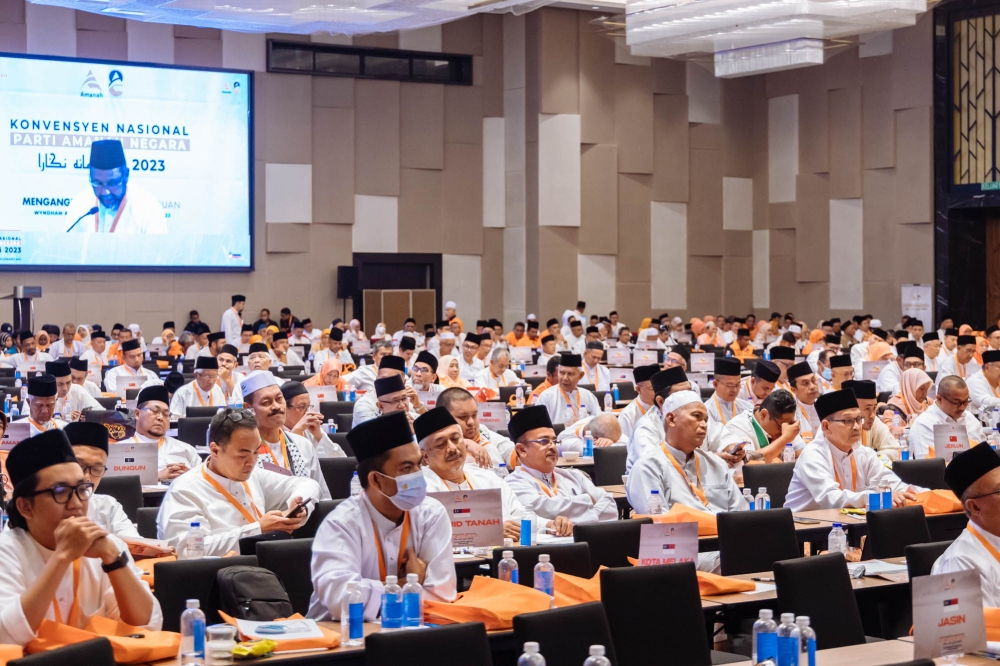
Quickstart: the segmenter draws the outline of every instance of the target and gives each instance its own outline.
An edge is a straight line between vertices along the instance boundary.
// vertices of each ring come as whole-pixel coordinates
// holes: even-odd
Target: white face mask
[[[389,477],[379,472],[380,476],[394,479],[397,489],[396,494],[392,496],[384,495],[399,509],[405,511],[411,510],[420,504],[426,497],[426,478],[420,470],[412,473],[395,477]]]
[[[376,327],[376,329],[375,333],[380,336],[385,335],[386,331],[386,327],[380,324]]]

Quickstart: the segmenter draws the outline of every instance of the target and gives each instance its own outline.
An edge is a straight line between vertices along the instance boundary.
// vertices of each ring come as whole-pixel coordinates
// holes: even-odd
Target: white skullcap
[[[241,392],[245,397],[259,390],[271,386],[277,386],[278,384],[274,376],[270,371],[260,370],[256,370],[247,375],[240,383]]]
[[[444,306],[445,308],[456,309],[457,307],[455,302],[453,301],[447,301]]]
[[[792,324],[788,326],[788,331],[792,333],[801,333],[802,331],[801,327],[795,324]]]
[[[649,335],[658,336],[659,334],[659,330],[651,327],[651,328],[642,329],[639,333],[638,338],[640,340],[645,340]]]
[[[680,325],[684,322],[683,321],[680,317],[676,316],[671,320],[672,324],[676,326],[676,325]]]
[[[453,340],[457,338],[453,332],[448,331],[442,333],[438,336],[440,340]]]
[[[661,410],[664,415],[671,413],[675,413],[684,407],[695,402],[700,403],[702,402],[699,395],[689,389],[671,394],[665,401]]]
[[[349,327],[356,328],[360,326],[360,322],[356,319],[352,319],[349,323]]]
[[[537,318],[535,314],[530,314],[527,316],[527,320],[532,321],[537,321]]]
[[[877,319],[871,319],[870,322],[870,327],[873,328],[881,328],[882,324],[881,320]]]
[[[133,335],[137,335],[140,331],[140,325],[134,323],[127,326],[132,331]]]

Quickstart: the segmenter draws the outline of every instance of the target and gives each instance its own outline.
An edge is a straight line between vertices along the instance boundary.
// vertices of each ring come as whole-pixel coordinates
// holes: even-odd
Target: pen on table
[[[760,582],[775,582],[775,578],[761,577],[753,577],[752,576],[751,581]]]

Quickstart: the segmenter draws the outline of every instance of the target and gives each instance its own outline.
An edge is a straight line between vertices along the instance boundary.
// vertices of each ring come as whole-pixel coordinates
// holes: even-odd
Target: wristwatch
[[[109,564],[102,564],[101,567],[104,573],[108,574],[128,565],[129,559],[127,550],[123,550],[115,561]]]

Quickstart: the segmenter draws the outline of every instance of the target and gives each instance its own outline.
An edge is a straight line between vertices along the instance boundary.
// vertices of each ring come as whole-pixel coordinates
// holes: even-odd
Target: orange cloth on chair
[[[170,562],[178,561],[176,556],[166,556],[157,558],[146,558],[135,561],[136,566],[143,571],[142,580],[146,581],[149,586],[150,590],[154,590],[154,568],[157,563]]]
[[[10,645],[0,644],[0,666],[5,666],[9,661],[22,658],[24,655],[23,648],[18,645]]]
[[[984,609],[986,632],[988,641],[1000,641],[1000,608],[990,607],[985,607]]]
[[[600,581],[600,569],[606,568],[602,566],[594,576],[589,579],[574,576],[558,572],[555,573],[555,605],[560,608],[573,605],[601,600]]]
[[[962,505],[955,493],[949,490],[938,489],[918,493],[914,504],[922,506],[926,515],[931,515],[962,512]]]
[[[175,632],[155,631],[133,626],[104,617],[92,617],[85,630],[47,620],[43,620],[34,639],[25,646],[25,653],[31,654],[82,642],[103,636],[109,640],[113,648],[115,661],[120,664],[137,664],[176,657],[180,647],[181,635]],[[126,638],[131,634],[142,634],[144,638]]]
[[[671,523],[694,522],[698,524],[698,536],[718,536],[718,530],[716,515],[683,505],[676,502],[666,514],[654,515],[645,515],[635,514],[632,518],[651,518],[654,523]]]
[[[317,624],[323,636],[319,638],[311,638],[288,640],[276,640],[277,646],[273,651],[276,653],[300,650],[333,649],[340,645],[340,634]],[[224,622],[238,628],[237,620],[219,610],[220,616]],[[296,613],[286,618],[276,618],[275,621],[304,619],[301,614]],[[246,640],[252,640],[247,636],[240,636]]]
[[[755,582],[723,576],[701,571],[697,571],[697,575],[700,594],[703,596],[711,596],[754,591],[756,588]]]
[[[447,624],[467,622],[483,622],[488,631],[512,629],[513,616],[520,614],[550,609],[551,599],[547,594],[525,586],[482,576],[475,576],[469,590],[460,594],[453,603],[425,600],[423,605],[426,622],[438,624]]]

